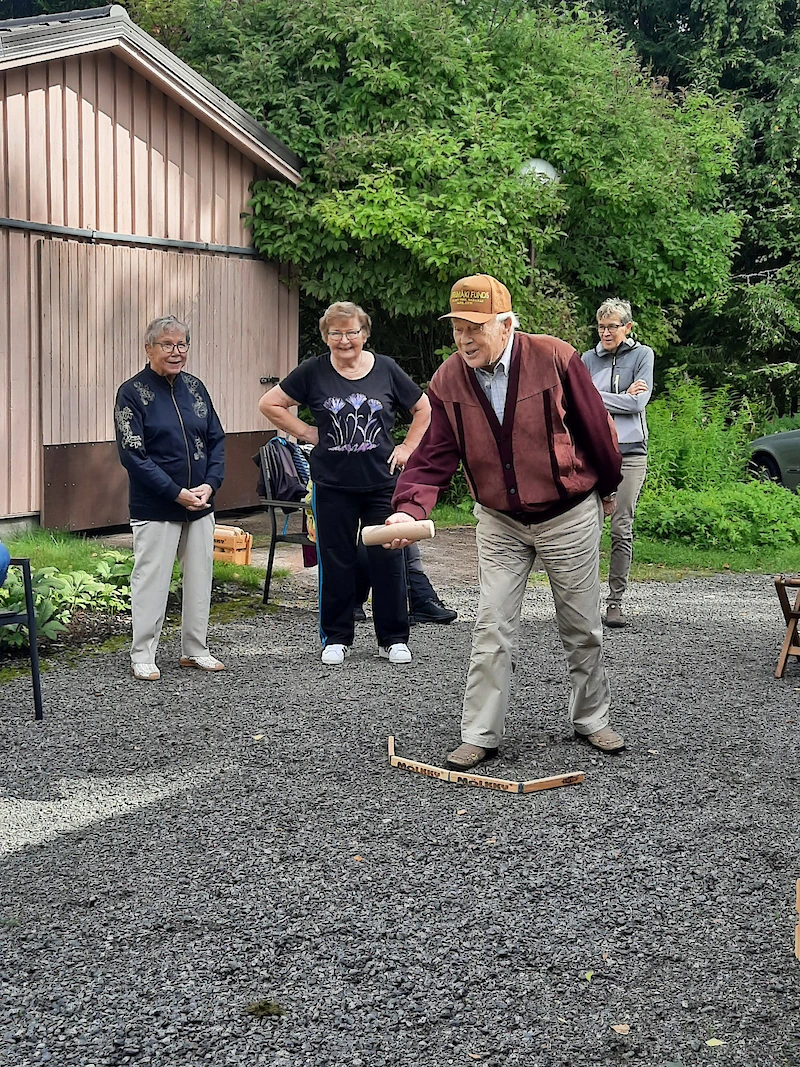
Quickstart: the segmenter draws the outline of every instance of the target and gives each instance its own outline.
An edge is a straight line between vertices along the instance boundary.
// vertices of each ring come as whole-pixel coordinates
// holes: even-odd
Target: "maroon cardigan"
[[[516,332],[512,348],[504,421],[500,424],[474,372],[456,352],[434,373],[428,392],[433,416],[426,434],[398,480],[392,506],[417,518],[428,517],[441,491],[446,488],[461,461],[472,497],[483,505],[528,522],[543,521],[569,510],[596,489],[604,496],[614,491],[621,480],[621,459],[612,422],[584,364],[576,351],[558,338]]]

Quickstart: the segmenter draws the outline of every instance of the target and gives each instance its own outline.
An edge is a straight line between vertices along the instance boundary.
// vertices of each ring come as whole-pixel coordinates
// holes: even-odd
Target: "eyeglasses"
[[[611,332],[615,331],[621,328],[626,324],[619,323],[615,324],[614,323],[610,324],[598,325],[596,327],[598,333]]]
[[[328,339],[337,341],[346,337],[349,341],[355,340],[362,332],[362,327],[357,330],[351,330],[347,331],[333,330],[328,331]]]
[[[189,349],[189,343],[183,342],[179,343],[159,342],[155,342],[165,353],[170,354],[175,350],[184,355]]]

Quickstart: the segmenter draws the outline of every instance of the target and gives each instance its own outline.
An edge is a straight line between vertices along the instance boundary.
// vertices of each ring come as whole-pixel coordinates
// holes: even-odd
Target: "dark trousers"
[[[319,563],[320,611],[320,633],[323,646],[335,643],[351,646],[354,635],[353,611],[356,605],[356,580],[357,540],[360,526],[382,524],[392,512],[393,487],[361,493],[342,491],[316,485],[313,494],[313,502]],[[403,553],[376,546],[367,549],[369,578],[373,591],[373,618],[378,644],[382,646],[407,642],[409,634],[405,571]]]
[[[419,547],[416,543],[404,548],[405,566],[409,604],[411,613],[419,609],[428,601],[438,599],[438,595],[429,580],[423,569]],[[365,603],[368,597],[370,588],[370,579],[367,549],[359,539],[357,562],[356,587],[356,603],[360,605]]]

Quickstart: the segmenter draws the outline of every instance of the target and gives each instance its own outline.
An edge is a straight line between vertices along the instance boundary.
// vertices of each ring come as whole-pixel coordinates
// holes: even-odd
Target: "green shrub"
[[[777,549],[800,545],[800,496],[772,483],[748,482],[701,490],[679,488],[663,493],[645,492],[637,508],[635,526],[637,534],[655,540],[679,541],[699,548],[713,547],[743,549],[761,546]]]
[[[757,427],[757,431],[756,436],[766,436],[774,433],[800,429],[800,413],[762,421]]]
[[[745,481],[749,456],[748,443],[752,436],[753,418],[747,401],[743,400],[736,404],[729,390],[724,387],[712,392],[706,391],[698,381],[688,378],[681,370],[668,373],[666,393],[648,405],[647,416],[650,433],[647,486],[656,493],[664,493],[672,489],[706,490]]]
[[[56,568],[43,568],[32,572],[32,582],[37,631],[40,637],[51,640],[65,630],[69,613],[67,609],[57,607],[53,597],[54,588],[52,579]],[[5,585],[0,590],[0,610],[22,612],[26,610],[24,585],[21,575],[16,568],[10,568]],[[17,648],[27,646],[28,642],[27,628],[17,625],[0,627],[0,648]]]
[[[103,553],[95,568],[95,576],[105,583],[120,589],[130,588],[130,580],[133,568],[134,558],[132,552],[122,552],[114,550],[108,550]]]
[[[458,507],[471,513],[474,502],[470,494],[462,467],[460,464],[447,490],[440,494],[438,504],[447,506]]]
[[[58,566],[42,566],[31,573],[38,635],[45,640],[52,640],[65,630],[74,612],[79,611],[113,614],[130,611],[130,577],[133,565],[132,553],[108,550],[99,554],[93,573],[82,569],[61,570]],[[0,610],[25,611],[24,588],[19,572],[12,567],[5,585],[0,591]],[[27,631],[23,626],[0,627],[0,648],[17,648],[27,645]],[[55,547],[68,549],[71,543],[65,536],[59,541],[53,540]],[[179,584],[179,573],[173,575],[173,587]]]
[[[130,610],[130,586],[117,586],[100,580],[85,571],[77,571],[60,574],[52,568],[48,568],[52,585],[50,596],[57,608],[70,614],[76,611],[91,611],[115,613]]]

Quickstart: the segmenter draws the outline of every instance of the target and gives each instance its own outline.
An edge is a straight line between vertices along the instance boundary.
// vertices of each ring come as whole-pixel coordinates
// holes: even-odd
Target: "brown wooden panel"
[[[43,495],[40,517],[41,527],[53,529],[83,530],[125,524],[128,520],[128,483],[127,474],[119,462],[115,442],[92,443],[45,446],[43,450]]]
[[[120,464],[115,441],[44,446],[44,483],[40,522],[43,528],[77,531],[123,525],[129,521],[127,473]],[[256,490],[258,471],[251,458],[272,434],[267,430],[252,433],[230,434],[226,436],[226,479],[214,502],[217,512],[257,506],[259,502]]]

